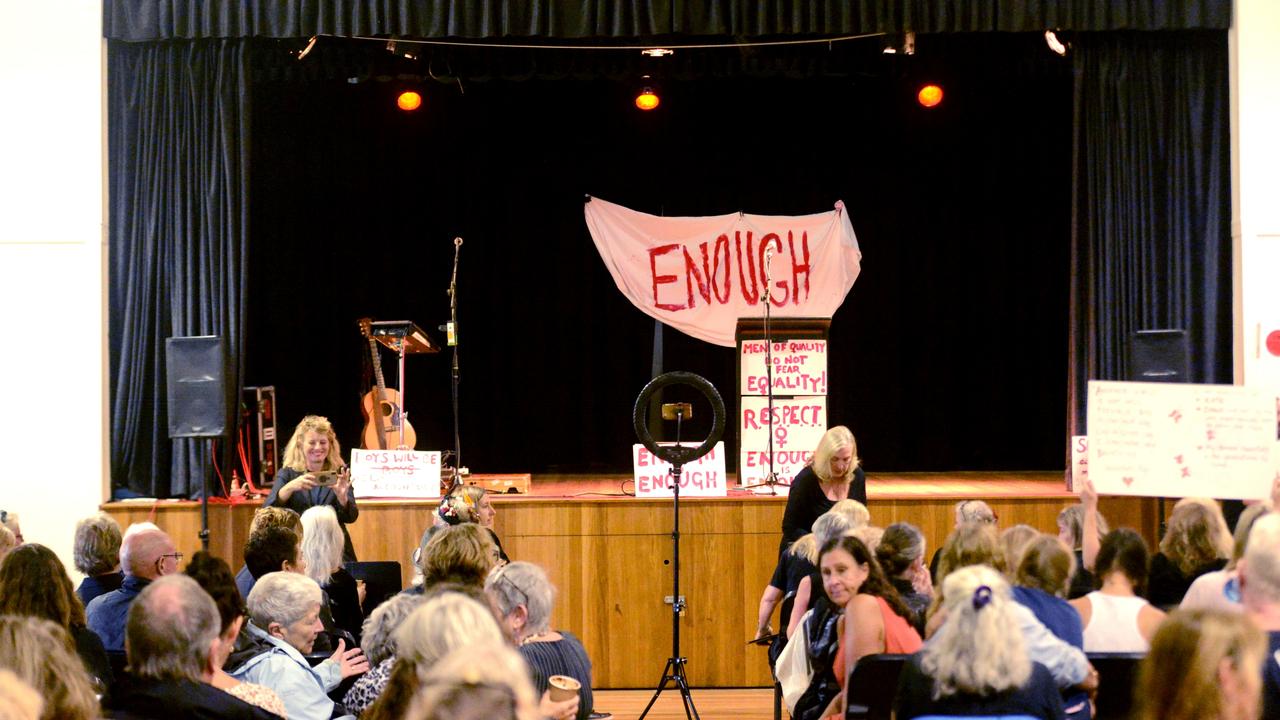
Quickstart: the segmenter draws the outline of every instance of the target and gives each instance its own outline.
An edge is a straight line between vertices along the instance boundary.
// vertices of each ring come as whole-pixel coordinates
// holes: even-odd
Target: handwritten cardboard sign
[[[827,374],[827,340],[773,340],[771,349],[765,340],[747,340],[740,343],[740,395],[767,395],[771,377],[766,371],[766,356],[772,363],[772,384],[774,395],[828,395]]]
[[[775,397],[771,416],[766,397],[744,396],[740,398],[740,434],[739,483],[744,486],[762,483],[769,471],[769,437],[773,436],[773,468],[778,480],[789,482],[811,459],[813,451],[827,429],[827,398],[823,396],[797,397]]]
[[[1239,386],[1093,381],[1089,383],[1088,424],[1088,473],[1099,493],[1167,497],[1203,496],[1234,499],[1267,498],[1273,478],[1277,476],[1277,406],[1274,392]]]
[[[1073,436],[1071,442],[1071,462],[1070,485],[1067,489],[1073,492],[1080,492],[1089,476],[1088,471],[1088,436]]]
[[[680,489],[681,496],[722,497],[727,495],[727,476],[723,441],[719,441],[706,455],[682,466]],[[641,444],[635,444],[632,448],[636,498],[657,498],[672,497],[672,465],[657,457]],[[676,443],[659,443],[660,446],[674,446]],[[691,443],[681,443],[682,446],[697,447]]]
[[[392,497],[397,498],[440,498],[441,488],[441,452],[435,451],[362,450],[354,448],[351,457],[352,482],[358,487],[358,496],[362,498]]]

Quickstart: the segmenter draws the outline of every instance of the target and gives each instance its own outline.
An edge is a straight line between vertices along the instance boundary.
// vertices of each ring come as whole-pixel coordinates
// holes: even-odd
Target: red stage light
[[[935,84],[929,84],[922,87],[918,93],[917,98],[920,105],[926,108],[931,108],[935,107],[941,103],[944,95],[942,88]]]
[[[397,106],[404,111],[413,111],[419,108],[423,102],[420,94],[414,91],[406,91],[399,94],[397,101]]]
[[[645,87],[635,99],[635,103],[636,107],[643,111],[649,111],[658,107],[660,103],[660,97],[650,88]]]

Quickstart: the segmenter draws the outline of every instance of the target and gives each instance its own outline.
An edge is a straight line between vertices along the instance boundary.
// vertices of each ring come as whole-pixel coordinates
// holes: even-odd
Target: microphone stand
[[[771,263],[774,252],[771,244],[765,251],[764,262],[762,269],[765,281],[765,285],[761,295],[764,307],[764,337],[766,344],[765,362],[766,366],[768,422],[768,447],[769,471],[762,481],[751,485],[743,486],[743,489],[750,490],[760,487],[767,487],[771,496],[777,496],[776,486],[790,484],[778,480],[775,470],[774,451],[774,396],[772,378],[771,295]]]
[[[447,342],[452,348],[451,392],[454,427],[454,471],[453,486],[461,482],[463,467],[461,459],[460,431],[459,392],[460,375],[457,312],[458,299],[457,288],[457,274],[459,262],[460,248],[463,242],[462,237],[456,237],[454,241],[455,251],[450,285],[448,291],[450,298],[450,321],[447,326]]]

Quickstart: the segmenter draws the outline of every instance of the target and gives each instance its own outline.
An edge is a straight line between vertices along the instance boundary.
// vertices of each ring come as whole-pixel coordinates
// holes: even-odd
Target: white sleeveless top
[[[1139,631],[1138,614],[1149,603],[1141,597],[1108,595],[1095,590],[1087,595],[1091,605],[1091,617],[1083,632],[1084,648],[1085,652],[1121,652],[1144,653],[1149,650],[1149,644]]]

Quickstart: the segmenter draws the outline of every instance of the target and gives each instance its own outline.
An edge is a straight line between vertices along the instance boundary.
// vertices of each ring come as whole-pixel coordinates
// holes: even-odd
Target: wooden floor
[[[765,688],[716,689],[694,689],[691,693],[692,702],[701,720],[772,720],[772,706],[773,690]],[[637,720],[645,707],[653,696],[654,689],[642,690],[598,690],[594,692],[594,704],[597,711],[612,713],[614,720]],[[679,691],[673,686],[669,686],[661,694],[645,720],[685,720],[686,716]]]

